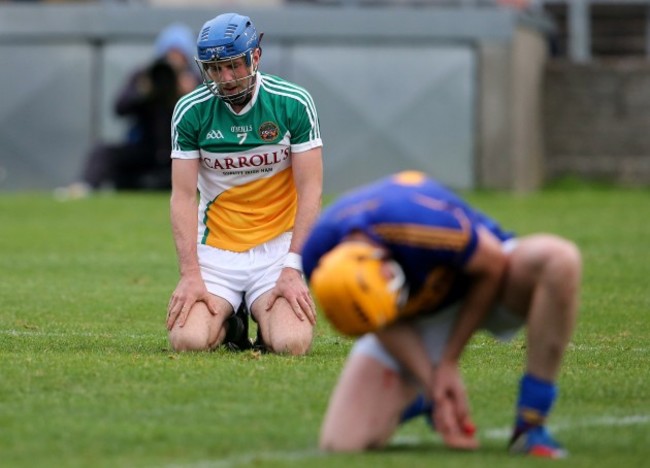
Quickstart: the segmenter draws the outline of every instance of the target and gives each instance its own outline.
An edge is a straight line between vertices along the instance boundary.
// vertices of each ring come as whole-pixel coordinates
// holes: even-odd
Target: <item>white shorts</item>
[[[247,305],[250,311],[251,304],[261,295],[274,287],[283,267],[284,260],[288,252],[292,236],[292,232],[287,232],[269,241],[244,252],[236,252],[220,249],[202,244],[197,245],[197,253],[203,279],[209,292],[226,300],[237,310],[242,301],[245,292]]]
[[[458,312],[463,301],[453,304],[433,315],[425,316],[414,321],[416,327],[421,337],[428,356],[431,362],[435,364],[439,361],[450,334]],[[502,341],[509,341],[525,325],[525,319],[509,311],[502,306],[498,306],[491,310],[480,328],[489,332],[498,339]],[[402,366],[383,346],[374,334],[366,334],[357,340],[349,356],[357,354],[362,354],[372,357],[387,367],[399,372],[404,370]],[[516,239],[510,239],[503,244],[503,252],[510,253],[517,245]]]
[[[440,360],[444,347],[448,339],[461,303],[456,303],[432,316],[427,316],[415,321],[415,325],[421,337],[428,356],[431,362],[435,364]],[[502,307],[497,307],[490,312],[481,328],[489,332],[501,341],[509,341],[525,323],[525,319],[515,315]],[[357,354],[362,354],[372,357],[387,367],[399,372],[404,371],[402,365],[387,351],[374,334],[366,334],[357,340],[349,356]]]

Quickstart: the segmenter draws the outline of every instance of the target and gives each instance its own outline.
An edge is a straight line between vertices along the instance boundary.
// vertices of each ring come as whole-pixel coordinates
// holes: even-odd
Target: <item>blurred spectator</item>
[[[540,10],[542,6],[540,0],[495,0],[498,5],[509,7],[518,10]]]
[[[155,57],[153,61],[133,72],[116,98],[114,110],[118,116],[131,119],[132,124],[123,143],[116,145],[98,143],[90,152],[85,163],[81,180],[55,191],[56,198],[65,199],[82,198],[103,187],[111,187],[117,190],[165,190],[171,188],[171,143],[170,134],[171,118],[175,104],[180,97],[194,90],[201,80],[193,58],[197,38],[190,28],[182,24],[171,24],[160,33],[155,44]]]

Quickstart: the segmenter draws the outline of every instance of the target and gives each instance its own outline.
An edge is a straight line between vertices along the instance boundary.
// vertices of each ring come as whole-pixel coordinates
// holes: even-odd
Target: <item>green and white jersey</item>
[[[229,105],[216,97],[203,85],[178,101],[172,119],[172,158],[185,159],[200,159],[198,189],[200,194],[198,239],[201,243],[233,251],[244,251],[269,240],[293,228],[297,204],[297,196],[291,165],[292,158],[301,157],[300,153],[322,146],[318,117],[312,97],[305,89],[278,77],[258,72],[253,97],[240,114],[236,114]]]

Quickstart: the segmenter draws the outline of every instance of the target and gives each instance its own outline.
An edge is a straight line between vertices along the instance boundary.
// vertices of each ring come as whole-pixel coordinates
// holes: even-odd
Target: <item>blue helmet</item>
[[[205,84],[212,93],[229,103],[240,103],[245,101],[255,87],[255,75],[257,70],[253,60],[253,51],[259,47],[261,37],[249,17],[233,13],[226,13],[217,16],[204,24],[199,34],[197,42],[197,59]],[[250,69],[250,73],[245,77],[236,79],[238,83],[248,80],[244,85],[244,89],[239,93],[230,95],[225,93],[221,88],[222,83],[216,83],[213,78],[208,76],[207,70],[217,62],[233,61],[244,56],[246,65]]]
[[[200,32],[197,43],[198,60],[203,61],[216,61],[246,56],[248,65],[250,65],[250,53],[259,46],[259,37],[256,29],[249,17],[244,16],[234,13],[224,13],[206,22]]]

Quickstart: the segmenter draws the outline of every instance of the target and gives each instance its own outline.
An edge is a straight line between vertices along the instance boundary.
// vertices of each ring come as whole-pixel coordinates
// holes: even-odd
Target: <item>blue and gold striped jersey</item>
[[[472,207],[450,190],[419,172],[410,171],[400,173],[363,187],[344,195],[327,208],[315,225],[303,249],[303,265],[306,276],[310,277],[320,258],[350,234],[356,231],[363,232],[379,244],[387,248],[393,257],[403,268],[409,287],[409,298],[403,314],[408,315],[425,312],[434,312],[459,299],[467,291],[469,280],[462,271],[465,264],[475,250],[478,242],[477,229],[482,226],[503,241],[513,237],[513,233],[503,231],[498,223]]]

